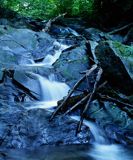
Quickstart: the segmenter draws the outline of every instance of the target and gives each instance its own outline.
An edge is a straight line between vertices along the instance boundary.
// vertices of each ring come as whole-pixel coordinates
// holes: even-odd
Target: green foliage
[[[76,16],[84,17],[87,19],[91,19],[95,20],[98,22],[96,23],[102,22],[106,22],[107,19],[107,23],[119,20],[120,18],[127,17],[132,13],[133,1],[131,0],[126,0],[128,1],[122,0],[0,0],[1,7],[6,8],[9,10],[17,11],[17,13],[19,13],[25,16],[36,18],[47,19],[54,17],[62,13],[66,13],[67,11],[67,17]],[[98,19],[101,21],[97,21]]]
[[[70,16],[84,16],[91,15],[93,10],[93,1],[95,0],[0,0],[1,4],[5,7],[14,10],[12,11],[16,11],[21,14],[25,16],[27,16],[37,18],[49,18],[57,16],[59,14],[67,12],[67,15]]]

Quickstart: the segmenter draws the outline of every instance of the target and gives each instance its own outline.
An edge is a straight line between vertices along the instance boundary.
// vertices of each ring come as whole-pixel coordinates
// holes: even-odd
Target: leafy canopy
[[[91,14],[93,10],[93,6],[94,0],[0,0],[1,4],[5,7],[17,12],[25,16],[37,18],[49,18],[57,16],[59,14],[67,12],[67,15],[70,16],[79,16]]]

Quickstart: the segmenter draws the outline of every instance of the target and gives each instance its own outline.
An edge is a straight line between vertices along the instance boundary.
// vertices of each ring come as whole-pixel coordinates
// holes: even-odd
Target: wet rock
[[[63,26],[65,26],[69,27],[73,29],[79,33],[80,33],[84,30],[86,25],[87,25],[85,21],[84,21],[80,18],[64,18],[60,19],[56,22]]]
[[[3,75],[3,71],[0,70],[0,81],[2,81]]]
[[[41,59],[46,58],[44,57],[48,54],[52,54],[53,55],[55,51],[54,47],[55,47],[56,44],[55,43],[56,40],[53,38],[48,34],[44,32],[38,32],[37,34],[36,32],[36,37],[37,43],[38,43],[36,48],[33,50],[32,51],[33,57],[35,61],[39,59]]]
[[[5,18],[0,18],[0,25],[10,25],[12,23],[8,22],[10,21]]]
[[[123,43],[124,37],[124,35],[118,34],[114,34],[112,35],[108,35],[108,39],[113,41],[117,41],[118,42]]]
[[[132,47],[124,45],[118,42],[108,41],[104,41],[100,43],[99,44],[96,48],[95,53],[100,64],[104,71],[104,73],[106,77],[112,86],[124,93],[128,95],[131,95],[133,90],[133,51]]]
[[[3,28],[3,26],[0,26],[0,44],[2,52],[1,55],[1,60],[3,63],[16,64],[30,64],[34,62],[33,60],[43,59],[48,54],[54,54],[55,52],[55,46],[56,44],[54,43],[56,40],[46,33],[42,32],[35,32],[31,30],[27,29],[16,29],[11,27]],[[2,55],[4,54],[5,56]]]
[[[54,24],[50,30],[50,33],[53,35],[65,37],[68,36],[66,37],[70,36],[68,37],[73,36],[80,36],[76,31],[68,27],[59,26],[55,25]]]
[[[89,40],[90,40],[98,42],[102,40],[105,40],[106,39],[105,35],[106,34],[98,29],[94,28],[87,28],[89,29],[85,29],[83,33],[84,36]]]
[[[104,32],[96,28],[87,28],[89,29],[85,29],[82,34],[85,35],[83,36],[87,38],[86,39],[96,42],[98,42],[108,40],[116,41],[122,43],[123,43],[125,35],[127,34],[125,33],[117,33],[117,32],[113,34],[110,34],[110,32]]]
[[[102,106],[101,106],[97,100],[96,100],[92,102],[91,105],[88,110],[88,114],[90,118],[95,119],[98,124],[103,128],[104,128],[106,134],[108,138],[118,143],[128,144],[132,144],[133,143],[132,139],[133,139],[132,129],[133,131],[133,121],[132,119],[128,117],[127,113],[123,111],[120,109],[121,107],[116,105],[116,104],[109,102],[104,102]]]
[[[15,71],[14,76],[14,80],[15,80],[25,87],[30,91],[31,91],[34,96],[38,97],[39,100],[41,96],[40,90],[40,86],[38,80],[36,76],[30,72],[26,72],[22,70],[18,70],[20,71]],[[19,89],[23,89],[25,88],[21,88]]]
[[[37,109],[27,110],[22,107],[18,105],[15,106],[12,102],[12,106],[7,106],[5,109],[5,106],[1,105],[0,112],[0,118],[1,126],[0,139],[4,139],[1,143],[1,147],[10,148],[32,148],[32,149],[40,146],[48,144],[50,145],[71,144],[75,144],[88,143],[89,139],[88,129],[85,126],[83,132],[80,136],[75,136],[75,128],[77,124],[77,123],[72,120],[67,118],[68,117],[62,118],[58,118],[51,122],[49,122],[49,119],[51,114],[45,110],[43,109]]]
[[[85,44],[81,44],[81,45],[73,49],[62,53],[60,57],[55,63],[54,65],[53,65],[60,80],[64,80],[70,85],[72,85],[83,75],[79,73],[81,72],[88,69],[89,67],[89,60],[88,58]]]

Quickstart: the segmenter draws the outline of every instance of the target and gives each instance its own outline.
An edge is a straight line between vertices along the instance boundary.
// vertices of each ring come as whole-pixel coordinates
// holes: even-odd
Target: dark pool
[[[101,145],[97,144],[95,145],[77,145],[59,146],[55,146],[57,147],[51,146],[46,146],[32,150],[29,149],[19,150],[20,149],[16,150],[14,149],[10,150],[4,149],[0,149],[0,160],[133,160],[133,146],[128,147],[124,147],[119,145]]]

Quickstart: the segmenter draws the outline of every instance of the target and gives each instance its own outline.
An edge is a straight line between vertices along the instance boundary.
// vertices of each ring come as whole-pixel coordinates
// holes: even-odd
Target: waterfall
[[[94,142],[98,144],[104,144],[108,143],[108,140],[106,136],[102,130],[102,129],[99,128],[95,123],[85,120],[84,119],[83,124],[88,127],[89,127],[90,131],[92,134],[94,138]],[[80,121],[80,117],[78,116],[71,116],[71,118],[77,121]]]
[[[108,139],[103,130],[98,127],[95,123],[85,120],[84,119],[83,124],[88,127],[89,127],[90,131],[92,134],[94,138],[94,140],[91,150],[88,151],[88,155],[93,158],[95,159],[93,160],[129,160],[129,159],[128,155],[125,155],[125,150],[122,146],[114,144],[109,144],[109,143]],[[80,117],[78,116],[71,116],[71,118],[77,121],[80,121]],[[121,156],[122,154],[122,158]]]
[[[55,61],[56,63],[56,61],[59,57],[61,55],[62,51],[69,47],[69,46],[58,43],[60,42],[55,41],[54,44],[55,47],[56,45],[57,49],[55,50],[55,54],[53,55],[48,54],[43,61],[43,64],[47,65],[45,66],[49,66],[52,65]]]
[[[40,102],[36,102],[34,106],[31,106],[27,109],[39,108],[43,108],[47,109],[53,107],[53,106],[57,106],[57,102],[63,98],[65,96],[66,96],[69,90],[70,89],[68,85],[64,83],[56,81],[55,78],[54,74],[52,74],[48,75],[48,78],[42,76],[34,73],[32,73],[38,80],[40,87],[41,96],[41,100]],[[53,55],[48,54],[41,63],[35,63],[33,60],[31,64],[27,64],[26,66],[40,66],[47,67],[51,68],[53,63],[59,58],[63,50],[69,47],[70,46],[66,45],[60,43],[56,41],[53,43],[53,47],[54,53]]]
[[[123,159],[120,155],[123,154],[123,149],[121,146],[114,144],[109,144],[109,141],[103,130],[97,125],[95,123],[85,120],[84,119],[83,124],[89,127],[90,131],[91,132],[94,139],[91,150],[88,151],[87,155],[95,160],[124,160],[129,159],[124,156],[123,155]],[[68,94],[69,89],[70,89],[68,85],[64,83],[60,82],[57,81],[54,74],[49,74],[47,78],[37,74],[32,73],[36,76],[36,77],[40,86],[41,100],[41,102],[38,102],[29,108],[29,109],[38,108],[43,108],[48,109],[54,106],[57,106],[57,101],[58,101]],[[50,67],[59,57],[62,52],[62,50],[68,47],[69,46],[61,45],[60,44],[60,49],[55,50],[55,54],[54,55],[50,55],[48,54],[45,58],[42,63],[37,63],[31,65],[38,65],[48,66]],[[80,121],[80,117],[78,116],[71,116],[71,118],[77,121]],[[57,44],[58,45],[59,45],[58,41]]]
[[[102,130],[94,123],[86,120],[84,120],[83,123],[85,126],[89,127],[90,130],[94,138],[95,143],[101,144],[105,144],[108,143],[108,140],[106,136]],[[71,116],[71,118],[77,121],[80,121],[80,117],[78,116]]]
[[[49,79],[43,77],[38,75],[38,79],[40,84],[42,96],[42,100],[45,101],[58,101],[64,97],[65,96],[66,96],[70,88],[69,87],[69,86],[64,83],[55,81],[56,80],[51,79],[51,75],[50,74]]]
[[[57,106],[57,102],[67,95],[70,88],[66,83],[59,82],[55,80],[55,78],[54,74],[50,74],[48,78],[44,77],[42,77],[42,76],[38,74],[32,73],[38,80],[40,87],[41,101],[39,102],[35,102],[37,103],[33,106],[31,106],[27,109],[39,108],[43,108],[48,109],[52,107]]]

